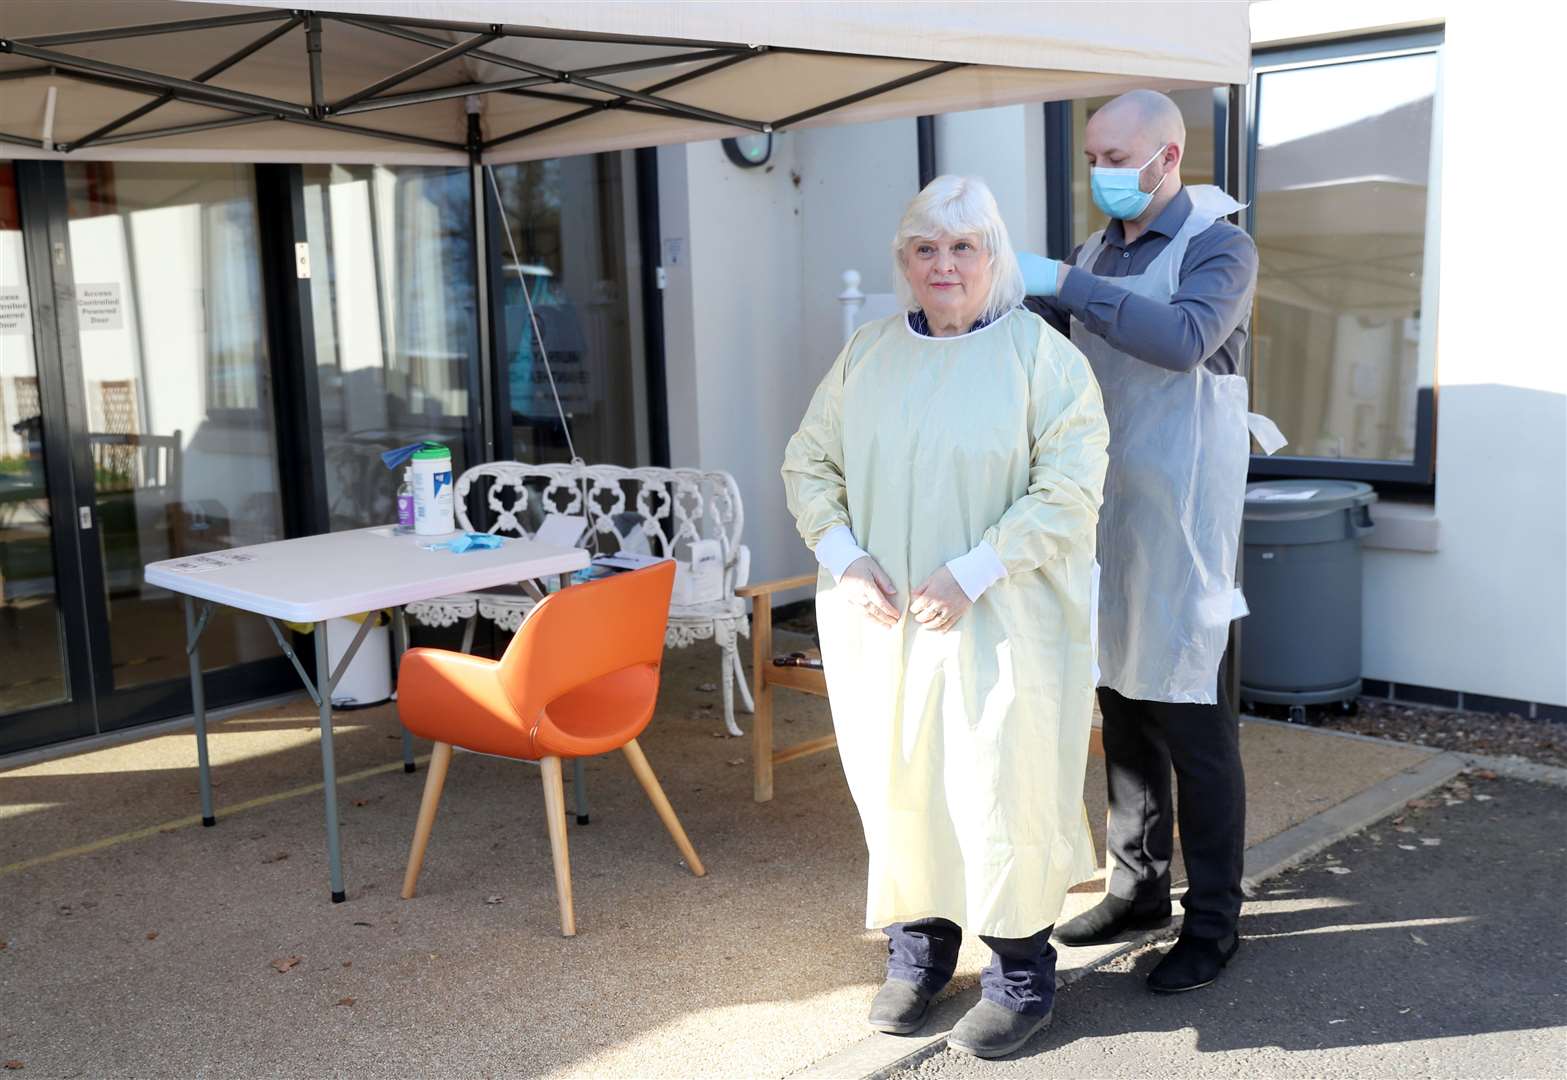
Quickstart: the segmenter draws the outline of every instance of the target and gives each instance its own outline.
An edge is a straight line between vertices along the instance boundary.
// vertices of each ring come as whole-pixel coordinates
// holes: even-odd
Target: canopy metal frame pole
[[[732,115],[659,96],[662,91],[770,52],[819,53],[811,50],[645,36],[563,31],[503,24],[473,24],[440,20],[296,10],[260,12],[0,41],[0,52],[44,61],[46,66],[0,73],[0,81],[51,74],[153,95],[156,99],[77,139],[56,147],[66,153],[89,146],[147,140],[219,129],[268,120],[298,124],[346,134],[432,147],[457,153],[483,151],[612,109],[703,122],[726,128],[770,133],[968,65],[956,62],[940,63],[771,122]],[[578,110],[478,143],[472,138],[463,143],[338,122],[327,118],[490,93],[506,93],[579,105]],[[190,79],[58,52],[46,46],[105,41],[261,23],[278,22],[268,33]],[[328,20],[434,48],[438,51],[335,102],[326,102],[322,30]],[[210,85],[207,81],[302,25],[305,31],[310,105]],[[678,53],[569,70],[556,69],[482,48],[500,37],[684,48]],[[471,82],[390,95],[384,92],[465,55],[524,73],[522,78],[493,82]],[[237,118],[217,119],[112,135],[125,126],[176,100],[238,114]],[[599,76],[707,62],[715,62],[637,90],[602,81]],[[533,89],[546,83],[579,88],[604,100]],[[425,29],[470,33],[468,39],[453,43],[421,31]],[[0,143],[32,147],[40,141],[0,132]],[[844,53],[867,59],[890,58]]]
[[[411,105],[425,104],[455,98],[502,92],[552,83],[551,79],[541,76],[528,76],[523,78],[495,83],[463,83],[400,94],[373,97],[345,107],[337,107],[332,110],[335,115],[344,116]]]
[[[493,29],[452,45],[429,57],[410,65],[363,88],[334,103],[324,106],[323,113],[329,115],[379,94],[442,65],[446,64],[495,40],[501,35]]]
[[[745,119],[658,97],[646,91],[638,91],[600,82],[590,77],[564,70],[552,68],[496,53],[481,50],[472,52],[475,58],[530,73],[564,85],[576,85],[617,98],[628,98],[664,109],[673,114],[729,127],[739,127],[766,133],[772,129],[766,122]],[[426,20],[400,20],[389,22],[361,15],[337,20],[437,48],[443,48],[447,44],[440,39],[409,29],[413,25],[426,25]],[[649,39],[628,43],[643,44],[672,44],[664,39]],[[441,24],[440,29],[456,29],[460,24]],[[726,46],[730,49],[752,51],[746,46]],[[722,43],[701,43],[721,49],[726,48]],[[504,36],[527,36],[522,34],[505,34]]]
[[[564,95],[552,95],[535,91],[519,90],[517,95],[542,97],[552,100],[577,102],[585,106],[579,111],[490,139],[483,146],[487,149],[523,138],[608,109],[624,108],[628,111],[643,111],[646,107],[640,107],[623,97],[601,102],[593,102]],[[687,72],[656,84],[648,89],[656,93],[764,54],[768,51],[764,46],[753,50],[736,54],[692,72]]]
[[[708,48],[719,49],[745,47],[728,42],[591,32],[562,31],[504,23],[499,27],[504,36],[590,43],[641,45],[659,47]],[[368,14],[355,14],[350,18],[356,22],[408,28],[418,28],[472,32],[474,24],[447,20]],[[343,21],[349,21],[350,17],[342,16]]]
[[[194,81],[41,48],[16,40],[0,40],[0,51],[47,62],[66,70],[78,70],[117,78],[161,90],[173,91],[181,96],[201,102],[209,101],[224,105],[243,106],[246,110],[270,112],[299,117],[309,117],[309,107],[282,100],[209,85]]]
[[[969,65],[957,62],[947,62],[930,66],[920,71],[872,87],[867,89],[791,115],[774,122],[773,128],[781,129],[858,102],[896,90],[908,85],[941,75]]]
[[[222,73],[289,32],[299,25],[302,19],[295,16],[239,50],[194,76],[193,81],[204,83]],[[139,107],[106,124],[69,144],[69,149],[77,149],[97,142],[112,132],[149,114],[175,99],[174,93],[166,90],[155,100]]]
[[[26,44],[43,47],[125,39],[139,37],[186,32],[297,18],[296,13],[285,10],[270,10],[259,12],[107,28],[100,30],[71,32],[53,35],[31,36],[21,39]]]

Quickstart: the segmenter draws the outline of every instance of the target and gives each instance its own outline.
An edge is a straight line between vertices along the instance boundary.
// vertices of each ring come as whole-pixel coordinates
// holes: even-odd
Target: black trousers
[[[1133,700],[1105,687],[1098,690],[1107,773],[1109,809],[1108,847],[1111,858],[1110,895],[1141,902],[1168,897],[1176,813],[1172,813],[1172,768],[1178,783],[1178,818],[1188,885],[1182,904],[1185,910],[1183,933],[1209,938],[1224,938],[1235,931],[1242,901],[1245,806],[1245,786],[1236,716],[1227,698],[1223,667],[1218,678],[1217,705],[1200,705]]]

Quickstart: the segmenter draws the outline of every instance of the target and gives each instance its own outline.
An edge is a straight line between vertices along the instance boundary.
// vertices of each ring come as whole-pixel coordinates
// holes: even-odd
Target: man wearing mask
[[[1104,901],[1058,928],[1054,937],[1070,946],[1107,942],[1128,931],[1165,925],[1169,920],[1173,831],[1171,769],[1178,780],[1180,833],[1188,883],[1178,942],[1149,975],[1149,988],[1166,993],[1194,989],[1213,982],[1239,947],[1245,792],[1237,726],[1221,673],[1230,621],[1246,612],[1234,576],[1250,451],[1246,383],[1240,371],[1259,259],[1248,234],[1223,219],[1241,206],[1216,186],[1182,186],[1185,127],[1177,106],[1162,93],[1135,91],[1112,100],[1089,119],[1084,140],[1094,202],[1112,220],[1063,262],[1020,254],[1031,306],[1084,351],[1101,384],[1110,431],[1109,466],[1098,533],[1100,702],[1108,777],[1110,878]]]

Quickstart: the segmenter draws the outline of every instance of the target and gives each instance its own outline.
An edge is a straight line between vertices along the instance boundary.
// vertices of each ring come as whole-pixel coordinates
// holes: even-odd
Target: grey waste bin
[[[1290,706],[1292,718],[1303,719],[1305,706],[1335,703],[1351,708],[1361,689],[1362,595],[1362,537],[1374,529],[1369,509],[1377,496],[1368,484],[1333,480],[1282,480],[1248,485],[1245,509],[1244,590],[1251,612],[1242,627],[1241,701]]]

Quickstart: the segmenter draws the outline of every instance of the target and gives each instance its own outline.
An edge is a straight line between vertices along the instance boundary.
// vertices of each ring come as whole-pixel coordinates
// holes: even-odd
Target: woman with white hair
[[[863,822],[869,853],[867,927],[884,928],[890,944],[886,981],[872,1004],[870,1023],[882,1032],[913,1033],[953,974],[963,930],[980,935],[994,954],[981,979],[983,998],[952,1031],[950,1045],[987,1057],[1011,1053],[1049,1021],[1056,955],[1048,940],[1069,886],[1093,876],[1097,866],[1082,800],[1094,686],[1091,595],[1096,524],[1106,466],[1107,425],[1097,384],[1081,352],[1021,305],[1023,280],[993,196],[979,179],[942,176],[931,182],[907,208],[893,242],[895,281],[906,312],[859,327],[821,383],[786,451],[783,472],[791,513],[821,566],[816,609],[826,677],[844,769]]]

